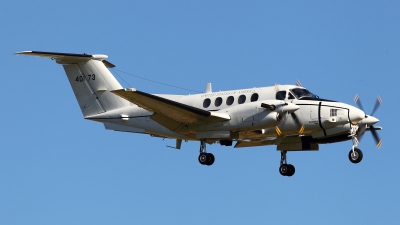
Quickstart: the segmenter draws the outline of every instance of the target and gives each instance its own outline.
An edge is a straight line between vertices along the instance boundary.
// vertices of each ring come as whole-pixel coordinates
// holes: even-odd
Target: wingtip
[[[16,52],[13,54],[18,54],[19,55],[23,54],[32,53],[32,51],[19,51],[21,52]]]

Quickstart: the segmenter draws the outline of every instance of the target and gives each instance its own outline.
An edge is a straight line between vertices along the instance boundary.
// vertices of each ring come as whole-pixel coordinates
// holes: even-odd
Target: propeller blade
[[[302,86],[300,81],[298,79],[296,82],[297,86],[301,87]]]
[[[358,94],[357,93],[354,99],[355,102],[359,107],[362,111],[364,111],[363,107],[361,103],[361,101]]]
[[[283,114],[279,114],[280,122],[280,124],[284,125],[286,122],[288,116],[288,112],[286,112],[282,115]]]
[[[363,124],[365,125],[359,126],[359,127],[356,134],[359,141],[361,141],[362,138],[367,128],[367,124]]]
[[[379,137],[377,133],[375,128],[372,126],[370,126],[370,130],[375,141],[377,149],[378,148],[380,148],[382,144],[382,142]]]
[[[297,127],[299,127],[299,134],[303,134],[304,132],[304,125],[301,124],[298,118],[295,114],[294,112],[290,114],[292,117]]]
[[[288,112],[283,113],[285,114],[279,114],[280,121],[279,122],[279,123],[275,128],[277,135],[280,136],[282,135],[282,131],[280,130],[279,126],[282,128],[284,128],[288,115]]]
[[[296,113],[291,113],[291,115],[297,127],[301,127],[302,126],[297,117],[295,114]]]
[[[282,133],[278,126],[276,126],[275,129],[278,136],[281,136],[282,134]]]
[[[377,98],[377,100],[374,107],[372,112],[371,115],[372,116],[376,111],[382,103],[382,100],[379,95]]]

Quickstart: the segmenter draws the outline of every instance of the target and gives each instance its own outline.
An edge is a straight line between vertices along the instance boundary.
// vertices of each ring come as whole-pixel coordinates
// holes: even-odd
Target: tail
[[[23,52],[17,52],[16,54],[36,56],[51,58],[53,60],[55,59],[57,63],[62,64],[84,117],[92,116],[119,108],[125,107],[130,105],[129,102],[111,93],[110,91],[121,89],[123,88],[107,68],[111,68],[115,66],[105,60],[109,56],[103,55],[71,54],[67,53],[42,52],[34,51],[25,51]]]

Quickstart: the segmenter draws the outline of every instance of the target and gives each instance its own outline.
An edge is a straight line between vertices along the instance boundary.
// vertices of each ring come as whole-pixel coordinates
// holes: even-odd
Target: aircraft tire
[[[361,150],[357,148],[354,148],[355,155],[353,155],[353,151],[351,149],[350,151],[348,157],[349,155],[349,159],[352,163],[356,164],[359,163],[362,159],[363,158],[363,154]]]
[[[288,164],[283,164],[279,167],[279,171],[282,176],[287,176],[289,169]]]
[[[295,168],[292,164],[288,164],[289,169],[287,175],[288,176],[293,176],[295,173]]]
[[[214,163],[215,159],[214,155],[211,153],[207,153],[207,158],[206,165],[210,166]]]
[[[206,164],[208,160],[208,158],[209,158],[207,153],[200,153],[199,157],[198,158],[199,163],[203,165],[207,165]]]

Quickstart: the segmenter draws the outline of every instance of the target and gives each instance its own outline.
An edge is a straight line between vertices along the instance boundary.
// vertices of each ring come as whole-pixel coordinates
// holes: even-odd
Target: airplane
[[[232,146],[235,141],[235,148],[276,145],[281,154],[279,171],[282,176],[292,176],[295,172],[295,167],[287,162],[287,151],[315,151],[320,149],[318,145],[352,140],[352,146],[348,156],[351,163],[359,163],[363,157],[362,151],[358,148],[359,140],[367,130],[371,132],[378,148],[382,143],[376,131],[383,128],[372,126],[380,121],[373,115],[382,102],[379,95],[372,113],[368,116],[364,111],[359,96],[356,96],[355,101],[359,108],[340,102],[320,98],[302,86],[298,81],[296,85],[278,85],[256,88],[213,92],[209,82],[204,93],[188,95],[152,94],[140,91],[134,88],[123,88],[110,71],[115,65],[107,61],[108,56],[100,54],[81,54],[34,51],[22,51],[14,54],[49,58],[62,65],[75,95],[84,118],[90,120],[103,123],[106,129],[110,130],[151,135],[153,137],[176,139],[176,143],[173,148],[180,149],[183,141],[200,141],[198,160],[200,164],[210,166],[216,161],[214,155],[206,150],[207,144],[218,143],[223,146]]]

